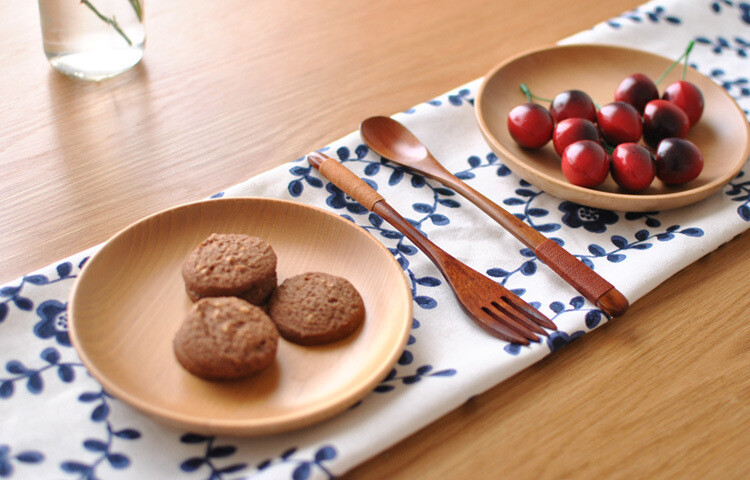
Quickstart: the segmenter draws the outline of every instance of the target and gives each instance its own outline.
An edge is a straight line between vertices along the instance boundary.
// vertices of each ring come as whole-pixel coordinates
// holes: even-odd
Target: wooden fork
[[[307,155],[308,162],[335,185],[370,211],[377,214],[409,239],[434,262],[454,291],[461,305],[479,325],[495,337],[511,342],[528,345],[530,341],[540,341],[538,335],[549,335],[545,328],[556,330],[555,324],[537,310],[508,289],[469,267],[444,251],[428,239],[386,202],[382,196],[339,162],[319,152],[314,152]]]

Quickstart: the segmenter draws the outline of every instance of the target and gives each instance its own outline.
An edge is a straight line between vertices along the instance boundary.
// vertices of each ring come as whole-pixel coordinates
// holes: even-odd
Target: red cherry
[[[634,107],[628,103],[617,101],[604,106],[599,111],[597,115],[597,120],[603,138],[609,143],[613,145],[617,145],[621,143],[636,142],[640,139],[643,129],[642,121],[640,116]]]
[[[591,140],[598,143],[600,139],[598,130],[595,124],[588,120],[580,118],[567,118],[558,123],[555,127],[553,135],[553,142],[554,148],[558,155],[562,156],[565,149],[570,144],[580,140]]]
[[[656,159],[657,177],[665,183],[674,185],[686,183],[698,177],[702,170],[704,163],[702,155],[699,149],[691,142],[687,140],[678,138],[668,138],[661,141],[658,145]]]
[[[611,169],[613,178],[618,185],[627,190],[637,192],[646,189],[652,182],[656,174],[656,164],[652,155],[648,149],[641,145],[634,143],[624,143],[617,146],[614,150],[611,156]]]
[[[690,123],[688,118],[684,111],[676,105],[665,100],[658,99],[652,101],[647,104],[644,110],[643,121],[643,136],[646,143],[655,148],[663,139],[672,137],[683,138],[687,135],[690,127]]]
[[[554,121],[549,111],[540,105],[533,103],[525,103],[515,107],[508,113],[507,124],[509,132],[513,139],[521,146],[527,148],[539,148],[545,145],[552,137],[554,125]]]
[[[615,101],[622,101],[631,104],[638,112],[642,114],[645,106],[649,101],[659,98],[658,89],[652,80],[644,74],[636,73],[624,79],[617,88],[614,97]]]
[[[697,123],[703,113],[704,105],[704,98],[699,88],[693,84],[684,80],[680,80],[671,84],[666,88],[662,98],[673,103],[679,107],[687,114],[691,127]]]
[[[590,96],[584,92],[579,90],[570,90],[561,93],[554,97],[550,106],[550,111],[556,123],[568,118],[583,118],[591,121],[595,121],[596,115],[596,108],[594,103]]]
[[[609,172],[610,166],[610,160],[603,147],[599,144],[590,140],[580,140],[569,145],[563,153],[561,165],[563,174],[569,182],[575,185],[592,188],[597,186],[604,182]]]

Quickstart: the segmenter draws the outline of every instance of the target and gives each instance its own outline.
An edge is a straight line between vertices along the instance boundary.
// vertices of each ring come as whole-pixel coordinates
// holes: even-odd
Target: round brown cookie
[[[311,272],[292,277],[284,281],[274,292],[269,301],[268,310],[282,337],[292,342],[304,345],[316,345],[340,340],[352,334],[364,322],[365,312],[363,300],[353,285],[344,278],[319,272]]]
[[[174,338],[173,343],[174,352],[179,362],[186,370],[199,377],[210,380],[226,380],[242,378],[265,368],[274,361],[279,337],[278,331],[269,317],[262,309],[236,297],[203,298],[194,304]]]
[[[261,305],[265,303],[277,284],[276,270],[277,258],[271,246],[261,238],[240,234],[212,234],[187,256],[182,266],[182,273],[188,295],[192,302],[204,297],[238,296],[255,305]]]

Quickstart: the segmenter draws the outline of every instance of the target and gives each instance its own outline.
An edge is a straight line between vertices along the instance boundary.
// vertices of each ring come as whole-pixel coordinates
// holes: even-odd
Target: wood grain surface
[[[143,62],[129,73],[98,84],[73,81],[51,70],[43,54],[36,1],[0,2],[2,117],[0,121],[0,233],[0,284],[103,241],[140,218],[178,204],[198,200],[326,144],[356,129],[366,116],[395,113],[483,75],[502,60],[526,50],[547,45],[638,5],[642,0],[496,0],[306,0],[224,0],[220,2],[146,0],[148,42]],[[629,312],[496,387],[346,475],[353,478],[744,478],[750,470],[750,333],[748,287],[750,283],[750,235],[744,234],[676,275],[632,306]]]

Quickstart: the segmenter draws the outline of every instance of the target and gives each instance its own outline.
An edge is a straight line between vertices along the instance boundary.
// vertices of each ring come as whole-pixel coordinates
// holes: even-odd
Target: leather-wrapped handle
[[[625,313],[629,306],[627,298],[613,286],[553,240],[549,239],[537,246],[535,253],[537,257],[571,285],[586,298],[612,317],[616,317]]]
[[[383,200],[383,197],[348,169],[335,160],[319,152],[314,152],[307,155],[309,164],[319,170],[323,176],[330,180],[335,185],[371,212],[375,203]]]

